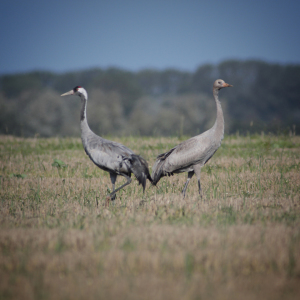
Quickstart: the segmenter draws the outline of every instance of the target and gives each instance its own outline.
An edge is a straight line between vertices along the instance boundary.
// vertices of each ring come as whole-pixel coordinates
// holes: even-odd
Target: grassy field
[[[144,195],[136,180],[118,194],[114,205],[107,208],[103,205],[111,186],[108,174],[96,168],[83,151],[80,138],[27,139],[4,136],[0,137],[0,184],[0,299],[156,299],[300,299],[300,136],[246,136],[226,136],[218,152],[202,170],[203,199],[198,198],[196,178],[191,180],[185,201],[180,194],[187,176],[183,174],[161,179],[156,188],[148,185]],[[128,146],[148,160],[151,167],[157,155],[169,149],[181,141],[177,138],[109,137]],[[125,179],[119,178],[117,182],[118,187]]]

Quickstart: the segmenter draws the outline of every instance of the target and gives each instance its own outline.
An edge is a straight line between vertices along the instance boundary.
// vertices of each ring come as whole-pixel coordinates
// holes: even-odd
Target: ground
[[[203,191],[203,198],[199,198],[196,178],[191,179],[184,201],[181,193],[187,174],[180,174],[161,179],[156,188],[148,184],[144,195],[136,180],[117,194],[115,204],[105,208],[105,200],[111,188],[109,175],[95,166],[84,153],[80,139],[71,138],[27,139],[5,136],[0,137],[1,172],[0,239],[0,299],[192,299],[300,299],[300,138],[296,136],[278,136],[263,134],[252,136],[226,136],[220,149],[202,170],[201,182]],[[145,158],[151,168],[157,155],[171,148],[183,139],[155,137],[126,137],[122,138],[106,137],[124,144]],[[118,178],[116,187],[124,182],[124,178]]]

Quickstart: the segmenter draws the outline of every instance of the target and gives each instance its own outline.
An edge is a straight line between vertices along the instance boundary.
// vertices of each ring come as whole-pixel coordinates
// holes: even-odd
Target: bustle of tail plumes
[[[158,155],[152,169],[152,175],[151,175],[153,182],[152,180],[152,185],[156,185],[160,179],[161,178],[165,176],[169,176],[174,174],[165,172],[164,167],[165,162],[167,157],[177,148],[175,147],[165,153]]]
[[[165,153],[160,155],[159,155],[156,160],[153,166],[152,171],[152,175],[151,175],[153,182],[152,180],[152,185],[156,185],[160,179],[161,178],[165,176],[164,171],[163,173],[163,168],[165,161],[166,155]]]
[[[133,154],[131,157],[130,161],[131,163],[131,170],[134,174],[138,181],[142,186],[144,191],[146,186],[146,182],[147,178],[152,184],[153,182],[152,178],[150,175],[147,161],[145,159],[138,155]]]

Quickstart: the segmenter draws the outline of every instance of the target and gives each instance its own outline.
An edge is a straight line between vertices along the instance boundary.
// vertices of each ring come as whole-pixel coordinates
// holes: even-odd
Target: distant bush
[[[223,62],[218,65],[202,65],[194,72],[185,72],[172,69],[160,71],[156,70],[145,70],[138,72],[131,72],[115,68],[105,69],[94,69],[78,72],[70,72],[63,74],[56,74],[48,72],[32,72],[25,74],[7,75],[0,77],[0,134],[10,134],[28,136],[38,134],[42,136],[79,136],[79,119],[80,103],[79,99],[61,98],[60,94],[69,90],[78,85],[85,87],[89,95],[87,114],[91,129],[102,135],[128,135],[132,134],[151,135],[194,135],[207,129],[213,124],[215,117],[215,106],[212,95],[212,85],[215,79],[221,78],[235,87],[220,93],[220,97],[225,115],[226,133],[243,133],[290,131],[299,133],[300,123],[300,66],[271,64],[260,61],[239,61],[233,60]]]

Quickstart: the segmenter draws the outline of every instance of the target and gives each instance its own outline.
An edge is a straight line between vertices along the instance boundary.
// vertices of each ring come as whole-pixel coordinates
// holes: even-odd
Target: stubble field
[[[95,167],[84,152],[79,138],[24,139],[7,136],[0,137],[0,184],[0,299],[169,299],[300,299],[300,137],[263,135],[245,137],[227,136],[216,154],[202,170],[203,200],[199,197],[195,177],[191,180],[185,201],[180,194],[187,176],[182,174],[162,179],[155,188],[148,184],[144,195],[136,180],[117,194],[116,204],[105,207],[105,199],[111,187],[109,175]],[[179,138],[107,137],[124,144],[145,158],[151,167],[156,156],[180,142]],[[125,180],[119,177],[117,181],[117,187]]]

